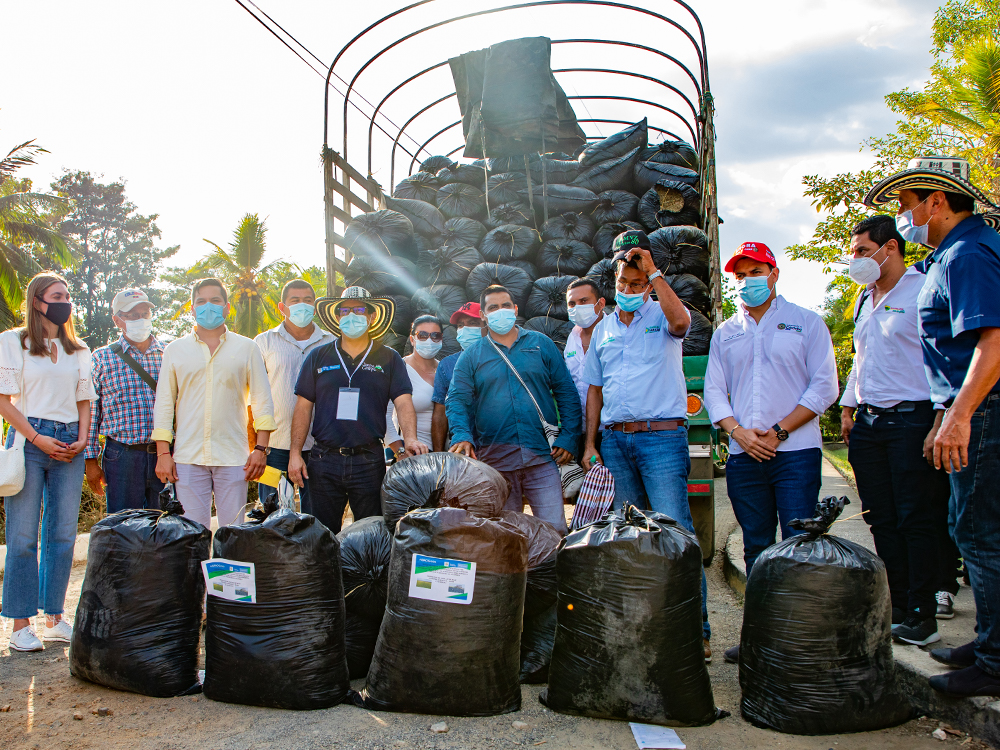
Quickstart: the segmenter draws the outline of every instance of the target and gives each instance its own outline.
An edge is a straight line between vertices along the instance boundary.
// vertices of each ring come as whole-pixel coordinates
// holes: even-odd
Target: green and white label
[[[218,558],[202,562],[203,574],[205,579],[207,594],[232,601],[256,603],[255,572],[254,564]]]
[[[473,597],[475,579],[476,563],[414,554],[412,557],[409,596],[428,600],[462,604],[470,604]]]

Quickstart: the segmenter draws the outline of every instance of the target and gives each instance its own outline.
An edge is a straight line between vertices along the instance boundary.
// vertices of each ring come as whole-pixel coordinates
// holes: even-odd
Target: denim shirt
[[[478,458],[498,470],[510,471],[554,461],[536,409],[524,387],[493,347],[490,339],[484,338],[471,345],[457,361],[446,401],[446,411],[454,443],[465,441],[474,444]],[[540,333],[518,328],[518,337],[510,349],[497,343],[528,385],[547,422],[560,425],[561,431],[554,445],[576,454],[582,427],[582,412],[578,393],[560,352],[551,340]]]

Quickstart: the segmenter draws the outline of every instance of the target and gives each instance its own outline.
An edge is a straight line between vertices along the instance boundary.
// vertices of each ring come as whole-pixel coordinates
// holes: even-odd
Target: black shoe
[[[725,650],[724,655],[724,662],[732,664],[738,664],[739,660],[739,654],[740,646],[738,645]]]
[[[936,619],[951,619],[955,616],[954,607],[954,595],[946,591],[938,591],[935,596],[937,605],[936,614]]]
[[[963,669],[939,675],[932,676],[929,681],[932,688],[947,695],[955,697],[992,696],[1000,697],[1000,678],[986,673],[976,665],[972,665]]]
[[[973,641],[958,647],[934,649],[930,653],[931,658],[938,662],[954,668],[966,668],[975,664],[976,658],[974,651],[975,641]]]
[[[923,618],[918,614],[910,614],[903,623],[892,630],[892,637],[896,642],[913,645],[925,646],[940,640],[940,635],[937,630],[936,618],[932,617]]]
[[[892,629],[895,630],[895,628],[902,624],[906,618],[907,614],[907,610],[902,608],[892,607]]]

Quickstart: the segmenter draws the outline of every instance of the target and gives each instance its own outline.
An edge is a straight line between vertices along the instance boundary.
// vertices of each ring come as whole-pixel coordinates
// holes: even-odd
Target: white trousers
[[[213,493],[220,527],[242,523],[247,499],[248,484],[244,477],[244,470],[242,466],[210,466],[176,463],[178,480],[176,486],[177,497],[184,508],[184,516],[200,523],[210,530]]]

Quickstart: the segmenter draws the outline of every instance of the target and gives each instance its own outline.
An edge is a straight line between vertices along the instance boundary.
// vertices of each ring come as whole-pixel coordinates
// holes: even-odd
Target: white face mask
[[[126,330],[125,334],[128,339],[137,343],[141,343],[148,339],[152,331],[152,320],[149,318],[142,318],[135,320],[129,320],[125,321]]]
[[[888,256],[880,263],[876,262],[872,256],[867,257],[852,257],[849,261],[849,268],[848,273],[851,279],[859,284],[865,285],[870,284],[878,280],[881,275],[881,266],[888,260]],[[886,247],[883,245],[879,250],[872,254],[874,256],[879,251]]]
[[[599,315],[595,305],[577,305],[568,309],[568,318],[576,325],[585,329],[590,327],[597,319]]]

